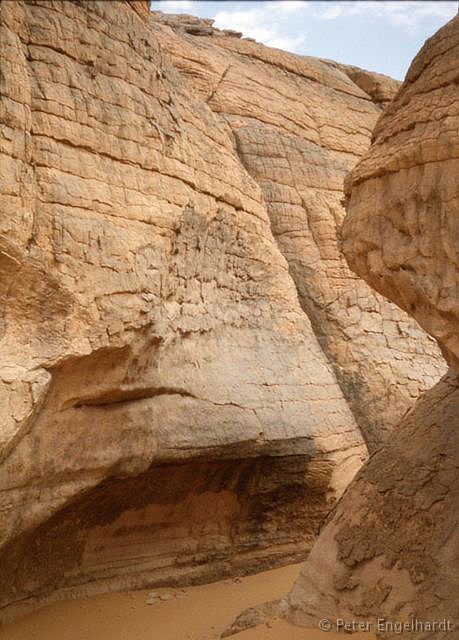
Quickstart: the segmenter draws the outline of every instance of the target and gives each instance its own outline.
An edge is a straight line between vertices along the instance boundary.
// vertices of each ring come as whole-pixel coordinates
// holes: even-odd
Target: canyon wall
[[[294,55],[239,38],[237,34],[213,28],[211,22],[183,15],[172,16],[158,13],[154,17],[171,28],[158,31],[159,40],[176,67],[189,81],[200,98],[205,101],[229,131],[235,150],[241,162],[261,188],[274,237],[280,250],[287,260],[290,274],[295,283],[301,305],[327,358],[332,365],[338,382],[371,451],[375,450],[421,392],[433,384],[439,373],[436,347],[408,316],[375,292],[349,269],[339,247],[339,232],[343,219],[343,179],[369,145],[371,134],[382,107],[394,97],[399,85],[395,80],[352,67],[314,58]]]
[[[394,91],[394,82],[334,63],[285,54],[230,36],[177,34],[149,14],[147,2],[18,0],[1,4],[2,96],[1,100],[0,337],[0,618],[4,619],[54,597],[143,585],[194,582],[297,560],[310,550],[319,526],[367,456],[367,446],[375,447],[419,393],[444,371],[436,346],[409,318],[350,273],[338,250],[343,176],[369,144],[369,135],[383,104]]]
[[[419,628],[402,635],[418,640],[456,637],[459,617],[459,522],[459,271],[458,200],[459,147],[458,142],[459,108],[457,73],[459,58],[459,20],[458,16],[427,41],[411,65],[402,89],[377,124],[371,148],[347,179],[348,210],[343,231],[345,254],[354,270],[378,290],[409,311],[437,339],[451,367],[448,375],[421,397],[397,428],[397,438],[386,443],[359,473],[323,529],[288,599],[288,617],[300,624],[316,626],[321,618],[372,621],[375,630],[377,617],[405,623],[416,617],[420,622],[450,621],[452,628]],[[383,627],[377,637],[399,638],[399,631]]]

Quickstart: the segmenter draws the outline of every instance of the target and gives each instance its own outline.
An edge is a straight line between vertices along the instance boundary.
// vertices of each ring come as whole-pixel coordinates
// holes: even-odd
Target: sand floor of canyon
[[[301,564],[296,564],[242,578],[228,579],[215,583],[181,589],[153,589],[158,596],[153,604],[145,603],[151,590],[143,590],[99,595],[84,599],[58,602],[49,605],[9,625],[0,631],[0,640],[216,640],[243,609],[285,595],[288,591],[299,572]],[[343,635],[299,628],[278,619],[232,636],[238,640],[335,640]],[[352,640],[372,640],[374,634],[354,634]],[[166,595],[171,599],[159,600]]]

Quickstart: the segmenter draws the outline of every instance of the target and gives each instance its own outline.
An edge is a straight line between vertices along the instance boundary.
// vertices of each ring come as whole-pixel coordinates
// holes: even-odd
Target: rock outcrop
[[[232,135],[235,150],[246,169],[261,187],[276,242],[287,261],[303,309],[308,316],[323,350],[333,367],[338,381],[370,449],[374,450],[422,391],[434,385],[440,372],[436,347],[410,318],[375,292],[351,272],[339,248],[339,232],[343,219],[343,179],[369,145],[371,133],[384,105],[392,99],[400,85],[395,80],[353,67],[272,49],[213,28],[211,20],[201,21],[191,16],[174,16],[158,13],[154,17],[171,28],[158,33],[159,40],[176,67],[190,82],[199,96],[216,113]]]
[[[344,248],[351,266],[374,286],[412,314],[436,337],[452,367],[449,374],[418,401],[397,428],[397,438],[387,443],[370,460],[352,484],[323,529],[288,600],[288,616],[299,624],[316,625],[321,618],[373,621],[375,630],[377,617],[399,623],[419,621],[404,637],[418,640],[456,637],[459,617],[459,525],[459,369],[458,365],[459,253],[457,230],[459,156],[457,140],[459,117],[457,74],[459,55],[459,18],[454,19],[428,40],[412,64],[401,91],[378,122],[371,149],[347,179],[348,211],[344,227]],[[399,638],[399,629],[383,622],[377,637]]]
[[[376,128],[371,153],[360,163],[349,179],[350,198],[348,215],[343,228],[345,253],[354,271],[369,282],[374,288],[406,310],[438,341],[448,362],[459,369],[459,234],[458,215],[459,203],[458,172],[459,164],[458,46],[457,18],[425,45],[411,66],[402,90],[380,119]]]
[[[443,367],[434,346],[408,317],[374,294],[348,270],[338,251],[336,230],[341,221],[342,177],[365,149],[380,107],[337,65],[279,53],[227,34],[222,37],[179,35],[150,18],[147,2],[17,0],[0,4],[2,56],[0,274],[1,289],[0,361],[0,619],[59,595],[153,584],[203,580],[298,559],[310,549],[320,524],[368,454],[359,427],[372,445],[435,377]]]

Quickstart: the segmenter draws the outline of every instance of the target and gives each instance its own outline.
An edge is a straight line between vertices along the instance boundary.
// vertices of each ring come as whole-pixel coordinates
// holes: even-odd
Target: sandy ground
[[[297,564],[247,577],[225,580],[212,584],[182,589],[155,589],[151,598],[151,590],[144,590],[100,595],[84,599],[54,603],[11,624],[0,631],[0,640],[216,640],[244,608],[286,595],[301,567]],[[298,628],[279,619],[233,636],[235,640],[328,640],[344,639],[342,635]],[[374,634],[354,634],[352,640],[370,640],[374,638]],[[153,604],[147,604],[148,599],[153,600]]]

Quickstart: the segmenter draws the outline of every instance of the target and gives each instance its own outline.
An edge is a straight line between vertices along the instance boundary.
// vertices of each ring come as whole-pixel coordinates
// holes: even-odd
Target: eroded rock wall
[[[317,533],[317,524],[327,511],[328,473],[312,473],[310,458],[304,455],[276,456],[260,456],[256,458],[185,462],[178,464],[154,464],[145,472],[134,476],[110,478],[76,496],[72,502],[35,528],[17,537],[4,549],[0,585],[4,600],[17,601],[14,611],[6,611],[5,616],[28,612],[31,605],[30,594],[42,594],[41,605],[46,601],[47,589],[53,599],[58,589],[61,596],[84,596],[103,590],[159,585],[170,586],[213,581],[225,577],[260,571],[278,564],[301,561],[312,546]]]
[[[370,150],[347,179],[348,211],[344,227],[344,248],[350,264],[376,288],[408,310],[438,340],[451,365],[450,374],[422,396],[396,429],[397,437],[386,443],[369,461],[347,491],[321,533],[288,599],[288,616],[298,624],[316,625],[321,618],[371,621],[375,630],[378,618],[400,623],[418,619],[423,626],[402,635],[415,640],[457,637],[459,614],[459,525],[459,448],[458,285],[459,281],[457,232],[458,212],[457,176],[458,172],[457,133],[459,123],[457,73],[459,54],[459,18],[455,18],[428,40],[412,64],[400,93],[379,121]],[[397,638],[401,633],[388,627],[377,634],[382,638]],[[447,620],[450,628],[431,626]]]
[[[175,581],[196,581],[291,561],[309,550],[319,526],[368,454],[359,427],[370,423],[365,411],[382,416],[389,393],[397,407],[366,436],[372,444],[443,366],[432,345],[413,323],[351,276],[338,252],[336,230],[341,217],[342,176],[366,146],[379,106],[336,65],[275,52],[228,35],[219,39],[220,45],[198,43],[150,19],[147,2],[17,0],[0,4],[2,57],[0,273],[2,304],[1,326],[0,601],[1,619],[57,596]],[[371,360],[373,333],[381,348]],[[258,134],[261,155],[252,152]],[[376,363],[383,373],[373,382]]]
[[[337,619],[370,623],[372,630],[377,630],[378,619],[400,624],[418,620],[420,624],[447,621],[450,629],[419,627],[402,634],[411,640],[453,638],[457,634],[459,577],[457,569],[459,565],[458,519],[459,505],[458,474],[459,385],[457,376],[453,374],[440,382],[417,402],[414,408],[398,427],[397,438],[376,453],[351,485],[319,536],[288,599],[288,617],[297,624],[316,627],[321,619],[331,620],[334,630]],[[387,625],[376,636],[390,640],[400,636],[400,632]]]
[[[91,583],[92,590],[159,582],[172,575],[194,580],[215,577],[211,557],[224,573],[237,566],[239,571],[286,562],[311,545],[317,527],[366,457],[366,446],[333,372],[300,305],[288,267],[273,238],[261,190],[242,165],[226,129],[165,59],[144,5],[137,2],[1,2],[2,82],[2,214],[0,223],[2,296],[1,361],[0,568],[2,617],[63,590]],[[224,512],[214,527],[208,493]],[[304,508],[304,518],[292,518]]]
[[[230,131],[236,151],[242,163],[261,188],[275,239],[288,264],[303,309],[308,316],[323,350],[333,367],[342,390],[371,450],[377,447],[422,391],[432,386],[444,372],[435,343],[420,330],[416,322],[373,290],[351,272],[340,250],[340,229],[343,219],[343,179],[369,145],[372,131],[383,106],[389,103],[399,89],[399,83],[382,75],[324,60],[291,54],[239,38],[237,34],[213,28],[211,22],[181,15],[173,16],[157,13],[154,18],[170,27],[158,31],[162,46],[179,70]]]
[[[459,197],[458,175],[459,171],[459,106],[457,86],[458,55],[457,18],[425,44],[411,66],[402,91],[380,119],[375,131],[371,154],[358,164],[348,180],[350,195],[349,212],[343,228],[345,253],[353,269],[379,291],[408,311],[439,342],[448,361],[459,369],[459,230],[458,219]]]

